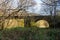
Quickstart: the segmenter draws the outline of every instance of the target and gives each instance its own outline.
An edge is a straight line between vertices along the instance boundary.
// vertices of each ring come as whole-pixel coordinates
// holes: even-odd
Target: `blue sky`
[[[47,7],[40,4],[42,3],[41,0],[34,0],[37,4],[34,6],[29,8],[28,11],[31,12],[36,13],[42,15],[51,15],[50,14],[48,9],[47,12],[49,14],[45,14],[47,13],[42,9],[45,7],[46,9]],[[14,9],[18,7],[19,0],[12,0],[11,7],[11,9]],[[59,9],[58,7],[57,9]]]
[[[30,7],[29,10],[30,12],[34,12],[35,13],[40,14],[40,11],[41,7],[40,3],[43,3],[39,0],[33,0],[36,1],[37,5],[33,6],[35,7]],[[11,2],[12,6],[11,4],[11,10],[13,8],[17,8],[18,6],[18,4],[19,0],[13,0],[12,4]]]
[[[49,10],[48,11],[47,10],[48,14],[45,14],[47,13],[42,10],[45,6],[42,6],[41,3],[42,3],[41,0],[33,0],[36,1],[37,4],[34,6],[29,8],[28,11],[31,12],[36,13],[42,15],[50,15]],[[20,0],[11,0],[11,9],[14,9],[18,7],[19,1]],[[58,8],[56,9],[59,9],[60,7]],[[46,8],[47,8],[47,7],[46,6]]]
[[[41,5],[42,1],[41,3],[41,0],[35,0],[37,4],[36,5],[36,6],[30,8],[29,11],[35,13],[42,15],[50,15],[50,13],[46,14],[47,13],[42,10],[44,6]],[[49,12],[49,11],[48,10],[48,12]]]
[[[41,0],[35,0],[36,1],[37,5],[32,8],[30,8],[30,11],[41,15],[50,15],[50,9],[49,10],[47,10],[47,13],[44,10],[41,9],[44,9],[45,6],[41,5],[42,1]],[[60,10],[60,6],[57,6],[57,10]],[[46,10],[48,7],[46,7]],[[33,9],[34,11],[31,10]],[[46,1],[44,0],[44,1]],[[60,5],[60,4],[59,4]],[[48,13],[48,14],[47,14]],[[54,14],[54,13],[53,13]]]

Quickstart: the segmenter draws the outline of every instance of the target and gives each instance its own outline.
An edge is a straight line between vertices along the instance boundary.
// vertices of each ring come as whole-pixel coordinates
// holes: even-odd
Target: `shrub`
[[[56,40],[56,35],[58,37],[57,33],[58,35],[58,31],[59,33],[60,31],[56,29],[42,29],[35,27],[26,27],[22,28],[18,27],[17,28],[7,29],[5,29],[0,32],[0,37],[1,35],[0,39],[3,40]]]

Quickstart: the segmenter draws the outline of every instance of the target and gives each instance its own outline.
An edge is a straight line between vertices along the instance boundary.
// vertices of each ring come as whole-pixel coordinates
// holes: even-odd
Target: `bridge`
[[[55,26],[58,26],[57,24],[60,24],[60,21],[58,21],[59,18],[57,18],[57,20],[55,20],[53,16],[42,16],[37,14],[33,14],[33,13],[29,14],[25,12],[13,13],[14,14],[6,15],[6,14],[4,16],[0,16],[0,23],[6,19],[13,19],[14,17],[15,19],[24,19],[24,26],[26,27],[27,26],[30,27],[31,25],[30,23],[32,21],[36,22],[40,20],[46,20],[49,23],[49,27],[54,27],[54,24]],[[0,26],[2,26],[2,24],[0,24]],[[56,21],[56,22],[53,22]],[[59,25],[60,26],[60,25]],[[2,28],[3,28],[3,27]]]
[[[50,28],[54,28],[54,24],[57,27],[60,26],[59,24],[60,24],[60,22],[58,23],[57,20],[55,20],[56,22],[54,23],[54,19],[53,18],[51,18],[51,16],[27,16],[28,17],[20,16],[19,18],[18,16],[12,16],[12,17],[10,17],[10,18],[8,17],[8,18],[6,18],[6,19],[10,19],[11,18],[12,20],[14,17],[15,19],[24,19],[24,25],[25,27],[31,27],[31,25],[30,22],[33,22],[33,21],[36,22],[40,20],[46,20],[49,23],[49,26]],[[2,26],[2,24],[1,23],[2,21],[0,20],[0,26]],[[0,17],[1,20],[3,17]],[[0,27],[3,28],[3,27]],[[3,21],[5,20],[5,19]],[[55,24],[55,23],[57,23]]]

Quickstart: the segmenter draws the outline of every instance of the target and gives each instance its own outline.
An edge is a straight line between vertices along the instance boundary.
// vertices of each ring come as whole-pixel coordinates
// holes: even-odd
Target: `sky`
[[[48,15],[45,13],[46,14],[40,13],[40,11],[42,6],[39,4],[43,3],[39,0],[33,0],[36,1],[37,4],[33,7],[31,7],[27,10],[30,12],[37,13],[37,14],[46,15],[44,14]],[[19,0],[12,0],[13,2],[11,4],[11,9],[14,9],[18,7]]]
[[[35,13],[42,15],[50,15],[50,13],[46,14],[47,13],[42,10],[42,7],[45,7],[40,4],[42,3],[41,0],[35,0],[37,4],[35,6],[30,8],[29,11]]]
[[[35,6],[31,7],[29,7],[28,11],[34,13],[41,14],[39,15],[50,15],[49,10],[48,11],[47,10],[48,14],[46,14],[46,11],[45,13],[43,9],[45,6],[41,5],[42,1],[40,0],[34,0],[37,4]],[[19,1],[20,0],[12,0],[11,3],[11,9],[14,9],[18,7]],[[58,7],[57,9],[59,9]],[[60,7],[60,6],[59,5],[59,7]],[[48,7],[46,7],[46,8],[47,8]]]
[[[18,7],[19,0],[12,0],[11,5],[11,9],[14,9]]]
[[[37,4],[33,7],[31,7],[27,10],[30,12],[35,13],[42,15],[50,15],[48,14],[47,14],[42,11],[40,11],[42,7],[41,4],[42,2],[39,0],[33,0],[36,1]],[[11,5],[11,9],[14,9],[18,7],[19,0],[12,0]]]
[[[41,3],[44,3],[41,0],[35,0],[37,4],[36,6],[33,7],[33,8],[30,8],[30,10],[29,11],[33,12],[41,15],[50,15],[50,9],[49,10],[47,10],[47,13],[44,10],[41,10],[44,9],[45,6],[41,5]],[[55,9],[60,10],[60,6],[57,6],[57,8]],[[33,9],[34,11],[31,11]],[[47,9],[48,7],[45,8]],[[49,13],[47,14],[47,13]],[[44,0],[45,1],[45,0]],[[46,3],[47,3],[47,2]],[[51,2],[50,2],[51,3]],[[60,2],[59,3],[60,3]],[[59,4],[60,5],[60,4]],[[54,14],[54,13],[53,14]]]

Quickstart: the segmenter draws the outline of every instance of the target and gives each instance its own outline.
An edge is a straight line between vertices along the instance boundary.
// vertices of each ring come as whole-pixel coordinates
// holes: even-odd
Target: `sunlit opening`
[[[49,27],[49,23],[45,20],[40,20],[36,22],[36,26],[40,28],[48,28]]]

